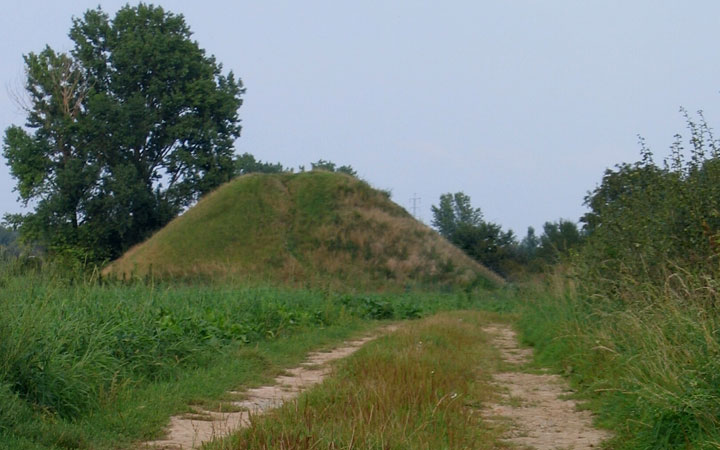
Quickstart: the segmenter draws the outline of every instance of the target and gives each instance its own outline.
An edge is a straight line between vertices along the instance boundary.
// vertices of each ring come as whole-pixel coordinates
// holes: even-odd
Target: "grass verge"
[[[296,400],[266,415],[253,417],[250,427],[224,440],[205,445],[207,450],[260,449],[477,449],[501,447],[497,427],[484,426],[478,410],[482,404],[494,398],[494,389],[490,384],[491,374],[500,362],[497,352],[489,346],[480,328],[491,314],[472,311],[459,311],[441,314],[405,325],[394,333],[367,344],[355,354],[339,363],[331,377]]]
[[[620,449],[720,449],[720,323],[720,316],[716,309],[694,302],[673,297],[668,291],[646,289],[642,303],[622,302],[597,296],[589,298],[575,292],[571,286],[561,282],[514,293],[511,302],[520,315],[518,325],[524,341],[534,346],[537,362],[551,367],[568,378],[591,409],[597,414],[600,425],[613,431],[616,437],[606,444],[609,448]]]
[[[328,292],[261,287],[160,285],[69,285],[62,282],[30,276],[4,279],[0,298],[0,406],[0,449],[125,448],[135,442],[158,436],[170,416],[188,410],[188,404],[218,401],[228,390],[272,377],[282,368],[297,364],[308,350],[347,338],[350,333],[375,325],[377,320],[419,318],[439,310],[467,307],[474,302],[466,293],[424,293],[381,295],[337,295]]]
[[[86,413],[67,419],[47,411],[37,411],[14,394],[15,405],[2,405],[16,414],[20,410],[23,414],[14,416],[11,426],[0,432],[0,449],[55,449],[76,448],[109,449],[134,448],[138,441],[159,437],[167,423],[170,415],[190,411],[191,406],[211,404],[227,395],[227,391],[245,386],[253,386],[269,382],[284,369],[298,364],[310,350],[332,346],[371,326],[371,322],[357,320],[351,323],[320,328],[299,330],[293,335],[249,345],[236,343],[214,353],[212,357],[206,358],[202,367],[188,368],[168,380],[143,383],[139,382],[119,388],[113,399]]]

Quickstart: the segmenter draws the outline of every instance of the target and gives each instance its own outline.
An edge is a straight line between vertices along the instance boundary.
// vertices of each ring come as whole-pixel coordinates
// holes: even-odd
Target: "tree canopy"
[[[643,146],[640,160],[632,164],[622,164],[606,171],[600,183],[584,200],[590,211],[582,217],[588,240],[581,254],[583,276],[592,281],[592,285],[614,295],[621,290],[626,293],[631,292],[624,280],[659,285],[668,282],[670,276],[680,270],[700,276],[716,277],[720,252],[720,142],[716,139],[700,111],[695,119],[683,111],[687,122],[689,137],[684,144],[682,135],[677,135],[669,156],[660,165],[654,162],[650,150]]]
[[[470,256],[503,276],[510,276],[530,270],[540,270],[545,264],[558,262],[562,257],[569,254],[570,250],[582,244],[584,236],[579,230],[575,222],[561,219],[556,222],[546,222],[543,227],[543,234],[538,237],[533,227],[528,228],[527,236],[519,242],[512,230],[504,231],[500,225],[484,220],[481,209],[472,207],[470,196],[462,192],[441,194],[439,206],[432,205],[433,218],[432,223],[439,233]]]
[[[274,163],[264,162],[255,158],[255,156],[247,152],[238,156],[235,160],[235,175],[239,176],[251,173],[278,173],[292,171],[292,169],[284,167],[280,162]]]
[[[441,235],[447,239],[452,241],[452,237],[456,232],[460,226],[467,226],[474,227],[479,226],[482,222],[482,214],[480,208],[473,208],[471,204],[470,197],[462,192],[458,192],[454,194],[448,193],[441,195],[438,207],[432,204],[431,208],[433,215],[432,225],[436,228]]]
[[[337,166],[337,164],[333,162],[321,159],[320,158],[317,162],[311,163],[312,170],[322,170],[332,172],[344,173],[353,177],[357,177],[357,172],[349,165],[345,165]]]
[[[503,232],[499,225],[484,221],[480,208],[473,208],[470,197],[461,191],[453,194],[448,193],[441,195],[439,205],[431,207],[433,215],[432,225],[437,229],[439,233],[466,253],[495,271],[505,275],[503,263],[511,254],[516,240],[512,231]]]
[[[24,238],[42,242],[51,249],[80,248],[91,259],[113,258],[169,221],[201,196],[232,177],[234,172],[233,143],[240,134],[239,109],[244,88],[231,72],[224,74],[220,65],[191,39],[191,32],[183,17],[154,6],[142,4],[121,8],[112,19],[99,8],[87,11],[81,18],[75,18],[69,34],[75,45],[69,53],[59,53],[49,47],[25,56],[27,101],[26,127],[10,126],[5,133],[3,152],[16,183],[16,189],[22,202],[33,205],[34,211],[28,214],[6,216],[7,222],[19,228]]]

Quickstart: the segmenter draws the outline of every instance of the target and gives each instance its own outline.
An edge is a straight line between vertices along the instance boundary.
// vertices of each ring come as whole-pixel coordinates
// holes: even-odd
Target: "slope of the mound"
[[[295,283],[340,285],[365,288],[424,283],[454,283],[468,281],[480,276],[492,282],[501,282],[496,275],[474,261],[388,199],[387,195],[370,187],[367,183],[343,174],[315,171],[295,174],[253,174],[240,177],[214,191],[145,242],[133,248],[106,269],[105,273],[123,278],[146,275],[180,277],[231,277],[262,281],[281,281]]]

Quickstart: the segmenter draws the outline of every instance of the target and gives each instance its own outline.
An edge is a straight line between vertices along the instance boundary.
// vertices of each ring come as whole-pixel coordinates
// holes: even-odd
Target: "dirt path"
[[[371,336],[356,340],[343,342],[342,346],[329,351],[310,353],[305,361],[298,367],[287,370],[286,374],[278,376],[271,385],[251,389],[241,392],[232,391],[231,394],[241,394],[246,398],[242,401],[228,402],[228,406],[236,412],[217,412],[205,410],[198,410],[194,413],[172,417],[164,439],[144,443],[139,447],[150,449],[193,449],[215,438],[226,436],[235,431],[248,425],[250,416],[261,414],[268,410],[279,406],[286,401],[296,398],[300,393],[321,382],[330,372],[330,362],[349,356],[366,343],[385,333],[395,331],[396,325],[383,328]]]
[[[518,371],[495,374],[494,381],[504,391],[502,403],[489,405],[484,411],[484,416],[493,422],[511,421],[510,431],[505,434],[506,440],[517,445],[541,450],[558,449],[572,449],[577,450],[594,448],[602,441],[612,436],[607,431],[594,429],[592,425],[592,414],[588,411],[578,411],[576,402],[566,398],[571,392],[566,382],[559,375],[525,373]],[[492,344],[499,349],[505,362],[514,366],[519,366],[529,361],[532,356],[532,350],[520,348],[514,331],[508,325],[494,324],[483,329],[492,337]]]

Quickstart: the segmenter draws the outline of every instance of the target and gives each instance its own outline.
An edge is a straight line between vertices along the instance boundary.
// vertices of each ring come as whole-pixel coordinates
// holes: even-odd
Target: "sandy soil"
[[[510,421],[509,430],[504,437],[508,441],[521,447],[541,450],[558,449],[592,449],[611,436],[608,431],[593,429],[592,424],[592,413],[578,410],[576,402],[566,398],[571,392],[566,382],[559,375],[525,373],[520,370],[495,374],[494,381],[502,390],[503,399],[500,403],[489,405],[484,409],[483,414],[488,420],[495,422],[505,422]],[[494,324],[483,329],[491,336],[493,345],[499,349],[505,362],[518,368],[532,358],[532,350],[520,348],[514,331],[507,325]]]
[[[310,353],[305,361],[298,367],[287,370],[285,374],[277,377],[271,385],[251,389],[241,392],[230,392],[234,394],[242,394],[245,399],[241,401],[229,402],[228,405],[237,412],[217,412],[205,410],[198,410],[193,413],[172,417],[164,439],[142,443],[140,447],[151,449],[189,449],[196,448],[212,439],[225,436],[249,424],[249,416],[261,414],[270,409],[280,406],[283,402],[296,398],[300,393],[323,380],[330,372],[330,362],[346,357],[358,350],[361,346],[382,334],[396,330],[395,326],[382,328],[379,333],[357,340],[344,342],[342,346],[327,352]]]

